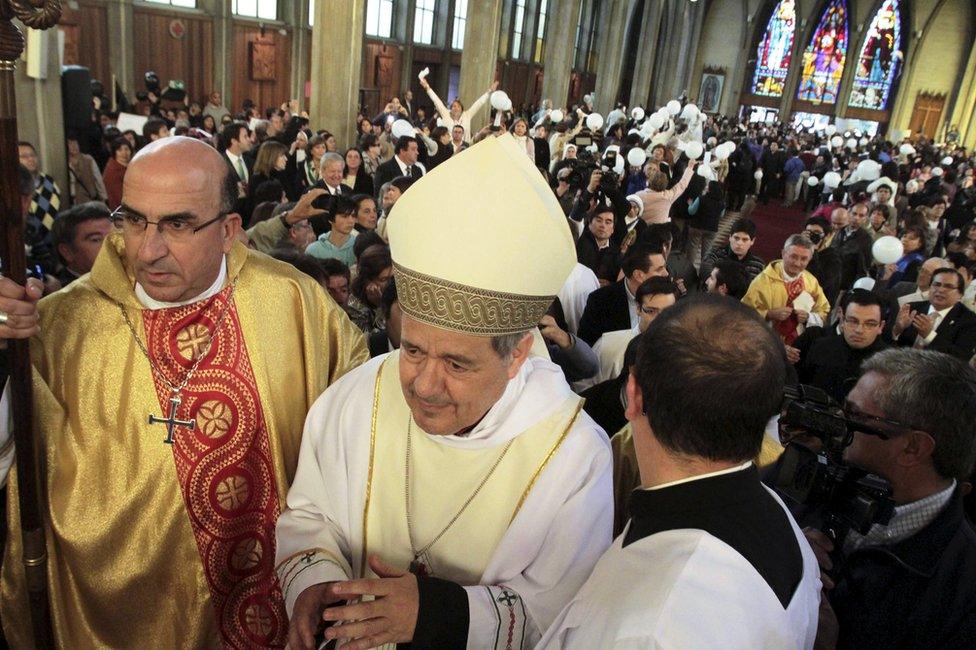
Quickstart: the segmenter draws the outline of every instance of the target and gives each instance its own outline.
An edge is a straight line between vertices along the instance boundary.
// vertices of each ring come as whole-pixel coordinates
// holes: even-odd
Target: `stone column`
[[[495,78],[501,28],[502,0],[479,0],[467,4],[468,11],[462,55],[459,88],[459,98],[467,108],[487,90]],[[490,112],[487,106],[472,116],[472,131],[476,132],[482,128]]]
[[[133,52],[134,43],[133,28],[133,0],[109,0],[106,4],[107,13],[108,33],[112,36],[109,40],[108,47],[110,72],[116,79],[130,101],[135,101],[135,91],[143,88],[141,81],[137,84]],[[111,80],[103,80],[107,91],[111,84]]]
[[[958,95],[947,125],[957,125],[959,130],[959,143],[970,149],[976,145],[976,47],[972,47],[965,70],[962,83],[959,87]]]
[[[31,142],[37,151],[41,170],[54,178],[61,191],[62,208],[70,206],[68,181],[60,69],[57,33],[55,29],[34,32],[29,35],[26,27],[18,21],[17,25],[27,40],[27,48],[37,47],[46,52],[46,64],[43,68],[43,78],[32,78],[27,75],[27,64],[23,61],[18,61],[14,77],[16,99],[17,135],[19,139]]]
[[[405,90],[411,87],[411,77],[414,55],[414,31],[416,15],[416,0],[409,0],[404,4],[406,8],[406,32],[404,41],[401,46],[401,59],[400,82],[399,87],[393,89],[394,94],[403,102],[403,95]],[[434,43],[436,43],[437,26],[435,18],[434,33]],[[381,102],[387,102],[389,98],[381,98]],[[416,96],[414,103],[416,107]]]
[[[630,107],[639,105],[645,108],[651,107],[649,96],[656,56],[656,46],[661,20],[662,2],[648,1],[644,3],[640,26],[641,34],[639,40],[630,96]],[[654,112],[652,108],[648,113]]]
[[[547,32],[543,62],[544,70],[542,98],[551,100],[554,108],[565,106],[568,95],[573,65],[573,58],[576,30],[582,0],[562,0],[552,3],[547,21]]]
[[[305,83],[310,79],[308,67],[308,50],[310,46],[310,32],[308,28],[308,4],[304,0],[293,3],[293,10],[285,16],[292,26],[292,45],[291,49],[292,63],[291,97],[298,99],[301,106],[306,108],[305,89]]]
[[[213,43],[213,88],[199,89],[198,98],[205,102],[211,91],[216,90],[221,93],[223,104],[229,108],[233,114],[238,109],[243,98],[231,97],[234,65],[233,56],[233,36],[231,12],[231,4],[229,0],[198,0],[198,7],[212,17]]]
[[[615,105],[619,89],[624,55],[625,37],[629,17],[635,3],[634,0],[614,0],[603,3],[599,19],[599,45],[594,110],[605,116]]]
[[[317,127],[326,129],[335,135],[339,143],[345,146],[355,141],[357,108],[359,101],[363,39],[366,0],[334,0],[330,2],[316,1],[314,25],[312,33],[312,62],[311,77],[310,122]],[[343,48],[337,57],[335,43],[343,43]]]

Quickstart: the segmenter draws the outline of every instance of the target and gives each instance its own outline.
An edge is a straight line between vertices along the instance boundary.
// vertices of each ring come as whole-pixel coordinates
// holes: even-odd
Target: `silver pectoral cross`
[[[173,434],[175,426],[183,426],[193,430],[195,427],[195,421],[191,420],[186,421],[176,419],[176,414],[182,400],[178,394],[174,394],[169,400],[170,404],[170,408],[168,417],[162,418],[149,414],[148,421],[149,425],[156,424],[165,424],[167,427],[167,436],[164,440],[165,444],[173,444]]]

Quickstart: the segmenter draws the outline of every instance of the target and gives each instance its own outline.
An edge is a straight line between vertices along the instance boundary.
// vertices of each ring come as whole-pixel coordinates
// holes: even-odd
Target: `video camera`
[[[891,489],[887,481],[846,463],[843,458],[844,450],[851,444],[855,431],[887,439],[888,435],[880,428],[874,418],[847,413],[822,390],[809,386],[788,386],[785,392],[786,402],[779,421],[781,427],[789,430],[795,437],[789,441],[776,467],[773,486],[779,493],[794,503],[823,510],[823,530],[839,548],[851,528],[863,535],[876,523],[886,524],[893,514],[894,502],[890,499]]]
[[[619,189],[620,178],[614,170],[618,153],[614,150],[607,153],[599,160],[589,149],[579,149],[576,160],[570,163],[571,171],[567,179],[568,184],[574,189],[585,188],[588,184],[593,171],[600,170],[602,174],[601,181],[596,193],[600,197],[605,196]]]

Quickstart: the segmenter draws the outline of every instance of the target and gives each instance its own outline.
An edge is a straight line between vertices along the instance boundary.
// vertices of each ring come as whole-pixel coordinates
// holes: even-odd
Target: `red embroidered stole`
[[[275,524],[280,511],[268,432],[259,395],[236,310],[231,306],[209,351],[182,393],[177,419],[196,421],[196,428],[177,427],[174,432],[173,454],[179,482],[208,583],[222,641],[225,647],[282,647],[287,639],[287,620],[282,594],[274,572]],[[199,304],[176,308],[142,312],[150,355],[169,380],[179,384],[197,356],[202,353],[230,294],[230,286],[211,298],[203,309]],[[155,384],[163,415],[169,415],[170,390],[157,377]],[[165,438],[165,426],[155,434]]]
[[[786,345],[790,345],[799,337],[798,328],[799,322],[794,312],[789,318],[784,321],[776,321],[775,328]],[[787,294],[787,302],[785,306],[792,307],[795,299],[805,290],[802,273],[797,279],[791,282],[785,282]]]

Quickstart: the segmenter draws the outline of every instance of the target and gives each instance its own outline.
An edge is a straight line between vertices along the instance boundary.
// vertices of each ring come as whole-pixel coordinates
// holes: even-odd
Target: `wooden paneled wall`
[[[245,99],[251,99],[263,112],[267,107],[278,106],[293,98],[289,97],[292,71],[291,33],[282,34],[275,28],[268,28],[262,37],[260,28],[244,23],[235,23],[233,29],[233,63],[232,104],[235,108],[240,107]],[[255,80],[252,75],[251,42],[263,45],[273,52],[274,60],[274,80]],[[297,97],[300,101],[304,102],[304,97]]]
[[[366,90],[367,112],[372,115],[381,111],[392,96],[398,96],[401,91],[401,81],[402,51],[398,46],[385,42],[366,39],[364,46],[364,57],[361,70],[361,87]],[[367,92],[371,90],[376,92]]]
[[[191,100],[204,100],[213,87],[213,26],[210,18],[181,14],[178,18],[186,28],[182,38],[176,38],[170,34],[170,26],[175,17],[169,13],[139,6],[133,10],[134,66],[135,86],[139,91],[144,89],[143,77],[146,71],[155,70],[163,87],[172,79],[182,80]]]
[[[58,28],[64,33],[65,44],[64,49],[64,65],[80,65],[88,67],[93,78],[103,82],[107,96],[111,98],[111,81],[109,64],[107,11],[105,5],[83,0],[79,0],[76,10],[66,3],[62,7],[62,17]]]

